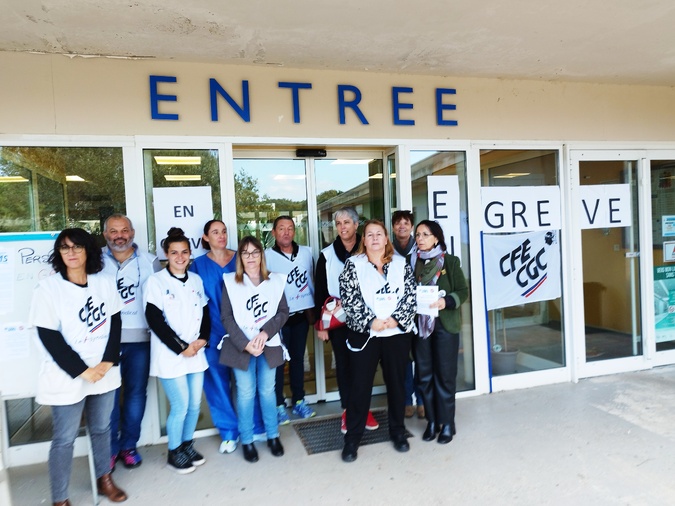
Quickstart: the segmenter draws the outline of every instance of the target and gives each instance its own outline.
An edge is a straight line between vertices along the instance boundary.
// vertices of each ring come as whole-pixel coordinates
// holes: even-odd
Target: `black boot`
[[[441,427],[437,442],[440,444],[446,444],[452,441],[453,438],[452,427],[450,424],[446,424]]]
[[[436,438],[436,434],[440,431],[434,422],[428,422],[427,427],[423,434],[422,439],[425,441],[432,441]]]
[[[249,462],[253,463],[258,461],[258,454],[256,449],[253,443],[248,444],[242,444],[242,448],[244,455],[245,460]]]
[[[270,449],[273,456],[279,457],[284,455],[284,450],[282,445],[281,445],[279,437],[268,439],[267,444]]]
[[[356,460],[357,456],[358,444],[354,443],[345,443],[343,448],[341,457],[343,461],[348,463]]]

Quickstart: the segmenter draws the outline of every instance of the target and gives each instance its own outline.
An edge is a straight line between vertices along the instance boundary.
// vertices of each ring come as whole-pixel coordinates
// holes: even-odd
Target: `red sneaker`
[[[341,432],[342,434],[346,434],[347,433],[346,418],[346,410],[344,410],[341,419]]]
[[[371,411],[369,411],[366,423],[366,430],[375,430],[379,428],[379,424],[373,415]]]

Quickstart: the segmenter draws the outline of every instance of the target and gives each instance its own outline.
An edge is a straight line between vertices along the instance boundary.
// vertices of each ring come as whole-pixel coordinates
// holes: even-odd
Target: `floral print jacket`
[[[341,302],[346,315],[346,322],[348,327],[355,332],[368,334],[371,322],[376,318],[374,312],[366,305],[361,290],[366,290],[373,287],[360,286],[355,265],[351,262],[346,262],[345,267],[339,278]],[[397,321],[402,332],[410,331],[413,324],[417,309],[416,302],[416,290],[414,278],[411,267],[406,263],[405,268],[404,293],[400,298],[396,308],[391,316]],[[384,276],[387,277],[389,264],[385,264],[383,268]],[[376,269],[376,265],[371,266]]]

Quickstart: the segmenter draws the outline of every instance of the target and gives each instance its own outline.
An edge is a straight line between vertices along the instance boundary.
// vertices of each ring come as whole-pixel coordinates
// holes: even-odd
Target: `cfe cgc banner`
[[[561,296],[561,282],[560,249],[557,230],[531,232],[503,235],[483,234],[483,246],[487,309],[490,310],[519,305],[526,303],[556,299]]]

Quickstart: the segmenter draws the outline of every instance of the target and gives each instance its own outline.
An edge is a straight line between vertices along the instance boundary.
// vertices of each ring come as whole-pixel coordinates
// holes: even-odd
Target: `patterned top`
[[[344,269],[339,278],[340,282],[340,293],[343,307],[345,311],[347,326],[352,330],[359,333],[368,333],[371,322],[375,317],[375,313],[366,304],[363,297],[362,289],[369,289],[373,287],[361,286],[357,277],[356,266],[351,262],[347,262]],[[412,325],[416,312],[416,292],[414,278],[411,267],[406,263],[405,267],[404,292],[391,316],[397,321],[402,332],[406,332]],[[389,270],[389,264],[384,264],[383,269],[385,279]],[[374,269],[378,268],[371,264]]]

